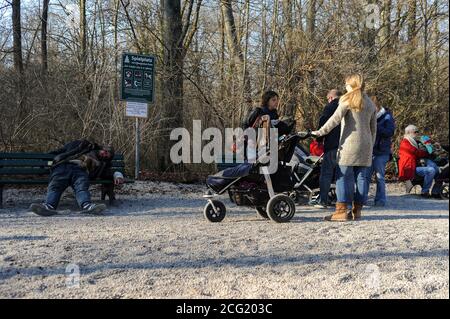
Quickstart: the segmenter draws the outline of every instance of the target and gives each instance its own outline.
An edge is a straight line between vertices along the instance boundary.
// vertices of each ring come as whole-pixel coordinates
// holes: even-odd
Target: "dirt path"
[[[30,202],[42,200],[43,190],[8,190],[5,195],[7,202],[4,209],[0,210],[0,298],[140,298],[323,298],[449,298],[449,201],[427,200],[403,194],[399,185],[389,185],[389,206],[384,208],[371,208],[364,211],[364,218],[361,222],[329,223],[321,221],[328,211],[301,206],[291,223],[279,224],[259,219],[252,210],[233,206],[226,200],[228,215],[222,223],[212,224],[205,221],[201,212],[204,202],[202,198],[203,186],[190,186],[149,183],[137,183],[123,189],[119,206],[110,209],[107,216],[100,217],[82,216],[70,211],[74,204],[71,194],[66,195],[61,206],[63,214],[48,219],[26,212]]]

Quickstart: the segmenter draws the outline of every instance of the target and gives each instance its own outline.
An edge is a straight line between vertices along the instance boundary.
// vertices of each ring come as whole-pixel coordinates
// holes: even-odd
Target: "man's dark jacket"
[[[108,160],[99,159],[98,152],[101,148],[98,144],[90,142],[86,140],[76,140],[66,144],[61,148],[48,153],[55,155],[52,168],[64,163],[67,163],[71,160],[77,159],[83,155],[89,156],[97,160],[100,163],[88,174],[91,179],[99,178],[108,179],[112,179],[114,174],[111,168],[112,164],[112,159]]]
[[[340,133],[341,127],[342,126],[338,125],[325,136],[318,141],[323,141],[324,145],[324,151],[327,152],[337,149],[339,145],[340,137]],[[335,98],[335,99],[326,105],[322,114],[319,120],[319,130],[323,126],[334,113],[339,105],[339,98]]]

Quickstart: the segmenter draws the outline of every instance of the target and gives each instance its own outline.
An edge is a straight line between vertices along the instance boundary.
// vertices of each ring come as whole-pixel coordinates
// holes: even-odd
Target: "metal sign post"
[[[140,168],[140,134],[139,119],[140,118],[136,117],[135,121],[135,133],[136,131],[135,140],[135,179],[137,180],[139,176]]]
[[[148,118],[148,103],[154,103],[155,56],[149,55],[144,55],[129,53],[123,53],[122,58],[121,73],[122,77],[121,82],[121,100],[126,100],[126,116],[135,117],[135,179],[139,179],[140,167],[140,135],[139,118]]]

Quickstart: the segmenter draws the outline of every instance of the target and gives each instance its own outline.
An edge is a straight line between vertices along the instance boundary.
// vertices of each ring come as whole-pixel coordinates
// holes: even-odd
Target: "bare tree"
[[[86,6],[86,0],[79,0],[80,20],[79,28],[80,36],[80,41],[79,39],[80,47],[80,59],[81,69],[84,71],[87,61],[87,27]]]
[[[316,22],[316,17],[317,1],[315,0],[309,0],[308,3],[307,9],[306,24],[306,32],[311,41],[312,40],[314,39],[315,28]]]
[[[185,14],[185,20],[183,24],[180,0],[161,0],[162,16],[162,41],[164,46],[163,51],[163,77],[162,94],[164,98],[162,102],[162,118],[161,127],[165,128],[166,134],[163,134],[158,143],[158,160],[159,168],[164,171],[171,166],[170,155],[170,150],[172,143],[168,143],[167,139],[168,133],[172,128],[182,127],[183,123],[183,92],[184,60],[187,49],[190,45],[197,30],[198,17],[202,1],[198,0],[193,23],[191,20],[193,10],[194,0],[189,0],[187,3],[188,8]]]
[[[47,42],[47,32],[48,18],[49,0],[43,0],[42,12],[41,25],[41,55],[42,73],[44,76],[47,72],[48,68],[48,63]]]
[[[289,117],[295,117],[296,102],[296,98],[295,94],[296,90],[296,86],[300,80],[298,73],[294,66],[294,63],[297,57],[293,43],[294,39],[293,38],[294,29],[293,20],[293,0],[283,0],[282,4],[283,12],[283,28],[285,48],[285,67],[286,77],[287,83],[285,93],[285,101],[284,114]]]
[[[233,63],[232,65],[237,68],[238,73],[244,78],[240,83],[244,83],[244,97],[248,97],[250,94],[250,83],[247,72],[245,71],[244,64],[244,55],[239,40],[236,26],[233,12],[232,1],[230,0],[221,0],[220,4],[224,19],[225,32],[228,46]]]
[[[383,4],[381,14],[381,21],[382,23],[380,33],[380,41],[381,45],[384,50],[385,51],[389,51],[391,48],[391,20],[390,15],[391,17],[392,0],[383,0]]]
[[[23,69],[22,46],[22,41],[21,18],[21,0],[12,0],[12,16],[13,34],[13,38],[14,66],[16,71],[22,74],[24,70]]]
[[[407,30],[408,42],[413,45],[414,45],[416,36],[416,30],[417,22],[416,18],[417,12],[417,5],[416,0],[408,0],[408,4],[407,23]]]

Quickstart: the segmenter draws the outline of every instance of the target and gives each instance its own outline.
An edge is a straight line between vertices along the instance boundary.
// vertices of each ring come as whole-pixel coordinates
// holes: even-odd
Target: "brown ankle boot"
[[[363,206],[364,205],[359,203],[353,202],[352,209],[351,213],[352,217],[353,220],[357,220],[361,219],[361,211]]]
[[[335,212],[331,215],[324,218],[327,221],[347,221],[351,220],[351,215],[348,210],[347,205],[347,203],[343,203],[337,202],[336,204],[336,208]]]

